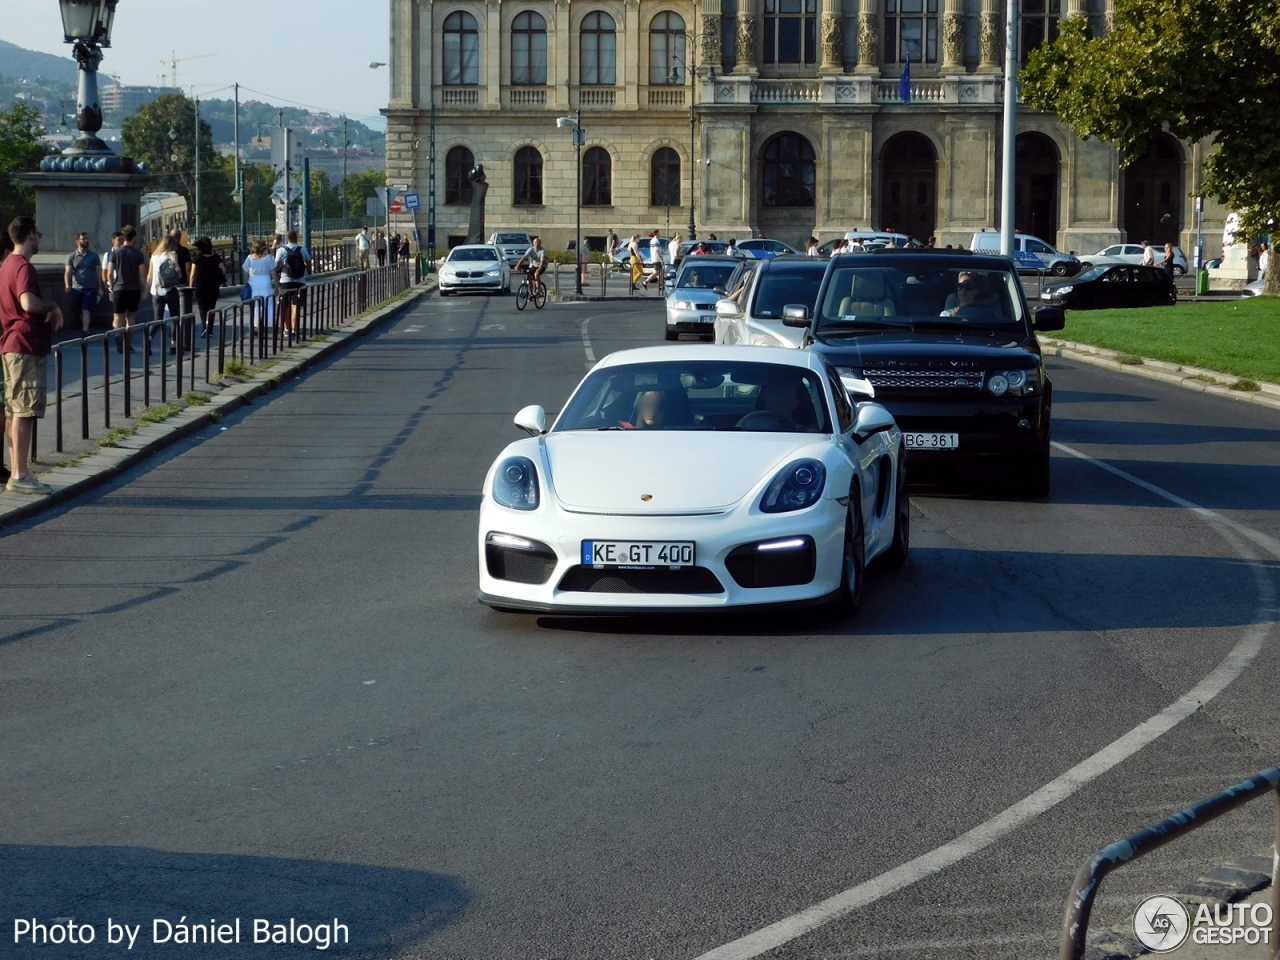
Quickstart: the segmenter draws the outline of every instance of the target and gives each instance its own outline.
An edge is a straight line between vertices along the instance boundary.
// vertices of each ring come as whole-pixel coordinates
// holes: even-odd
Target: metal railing
[[[1182,811],[1125,839],[1105,847],[1081,866],[1068,898],[1060,941],[1059,960],[1080,960],[1084,956],[1091,913],[1103,879],[1115,870],[1206,824],[1216,818],[1268,793],[1276,795],[1276,853],[1273,863],[1270,933],[1268,943],[1269,956],[1276,956],[1276,936],[1280,923],[1280,768],[1273,767],[1215,796]]]
[[[150,407],[157,388],[159,403],[182,397],[184,388],[195,391],[202,359],[205,383],[224,376],[228,360],[238,360],[246,368],[346,323],[411,288],[420,279],[412,261],[402,261],[383,267],[308,283],[304,292],[289,289],[268,297],[257,297],[210,310],[202,330],[197,330],[199,319],[190,306],[190,288],[184,288],[181,316],[171,316],[55,344],[52,349],[53,386],[50,402],[54,409],[56,451],[63,452],[66,408],[74,403],[79,409],[80,440],[90,440],[93,408],[100,411],[104,430],[112,429],[114,393],[125,419],[132,418],[139,389],[143,407]],[[78,369],[79,394],[66,394],[67,367]],[[142,371],[135,373],[133,354],[134,338],[142,336]],[[101,372],[90,371],[90,357],[101,351]],[[31,456],[35,460],[38,449],[37,433],[33,431]],[[282,322],[292,314],[297,306],[297,327]]]
[[[355,267],[357,262],[354,244],[339,242],[310,248],[312,263],[310,274],[317,276]],[[239,248],[238,243],[233,242],[229,248],[223,247],[220,252],[224,252],[224,270],[227,276],[227,285],[236,286],[244,284],[243,263],[247,254]]]

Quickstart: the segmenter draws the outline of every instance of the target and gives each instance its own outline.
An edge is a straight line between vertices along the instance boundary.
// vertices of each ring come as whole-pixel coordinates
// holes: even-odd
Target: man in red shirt
[[[31,258],[39,252],[40,234],[32,217],[17,217],[8,227],[14,250],[0,265],[0,354],[5,376],[4,394],[11,459],[11,476],[5,488],[7,492],[29,495],[44,495],[52,492],[52,488],[40,481],[27,470],[34,419],[44,417],[47,391],[47,362],[51,349],[53,332],[62,327],[63,317],[57,304],[43,298]]]

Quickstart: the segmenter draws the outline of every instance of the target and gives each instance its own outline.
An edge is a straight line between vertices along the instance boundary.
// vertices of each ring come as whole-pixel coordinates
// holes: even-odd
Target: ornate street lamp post
[[[112,150],[96,135],[103,125],[97,76],[103,48],[109,47],[112,28],[118,0],[59,0],[64,29],[64,41],[74,45],[73,54],[79,67],[76,118],[76,125],[82,135],[62,152],[68,156],[112,155]]]

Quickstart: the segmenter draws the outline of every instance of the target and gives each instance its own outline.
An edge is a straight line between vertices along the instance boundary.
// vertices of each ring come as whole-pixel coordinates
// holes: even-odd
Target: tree
[[[149,165],[155,178],[154,190],[169,190],[182,194],[194,210],[196,129],[194,102],[181,93],[165,94],[143,106],[136,115],[126,118],[122,126],[122,139],[126,154]],[[201,217],[208,222],[226,222],[238,219],[238,210],[232,198],[234,187],[231,161],[216,151],[210,125],[201,118],[199,143],[201,168]]]
[[[37,170],[41,159],[48,152],[40,139],[44,132],[39,120],[40,110],[22,101],[16,101],[9,110],[0,112],[0,216],[3,220],[0,228],[5,228],[12,217],[34,214],[35,203],[34,192],[16,178],[17,174]]]
[[[1021,76],[1025,101],[1032,107],[1054,112],[1083,138],[1095,137],[1115,143],[1128,163],[1143,154],[1148,139],[1165,129],[1186,141],[1212,137],[1217,148],[1206,161],[1203,192],[1242,216],[1242,237],[1275,230],[1280,219],[1280,105],[1280,4],[1243,0],[1116,0],[1114,28],[1102,37],[1091,37],[1085,16],[1064,19],[1058,40],[1034,50]],[[1266,283],[1267,293],[1280,296],[1280,270],[1271,269]]]

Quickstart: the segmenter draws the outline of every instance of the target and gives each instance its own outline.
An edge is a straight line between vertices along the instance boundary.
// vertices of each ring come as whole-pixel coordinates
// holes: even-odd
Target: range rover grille
[[[981,391],[984,375],[982,371],[969,371],[914,369],[865,369],[864,376],[878,389],[940,389],[962,391]]]

